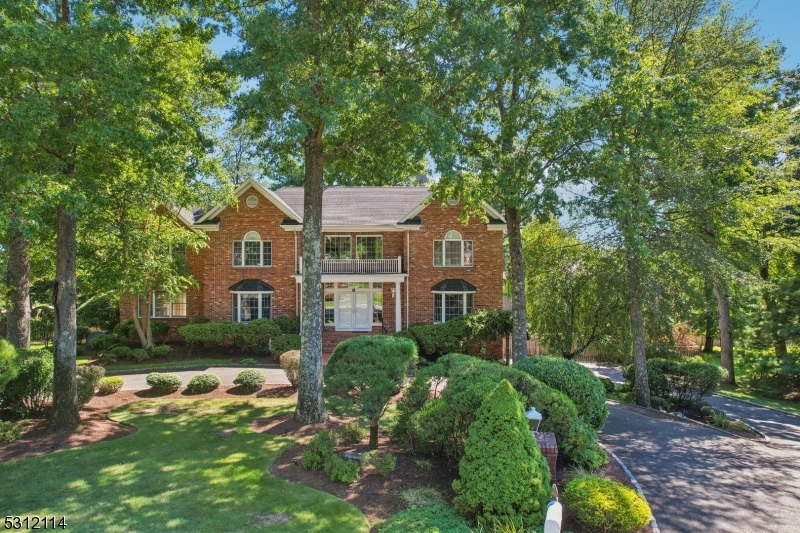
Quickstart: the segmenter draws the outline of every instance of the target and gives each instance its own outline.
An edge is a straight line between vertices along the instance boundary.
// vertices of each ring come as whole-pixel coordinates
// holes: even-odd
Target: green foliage
[[[647,359],[652,359],[656,358],[667,359],[680,362],[684,360],[685,358],[684,354],[676,350],[673,346],[658,344],[650,344],[646,346],[645,352]]]
[[[248,369],[239,373],[232,383],[242,388],[244,391],[255,392],[261,389],[266,382],[266,377],[263,371],[256,369]]]
[[[94,395],[95,391],[105,374],[105,370],[102,366],[88,365],[78,365],[76,369],[78,404],[81,406],[85,405]]]
[[[54,319],[51,311],[47,310],[38,317],[30,320],[31,339],[37,341],[44,342],[45,347],[49,347],[52,342],[54,330]]]
[[[655,358],[647,362],[650,391],[651,395],[655,395],[685,403],[697,403],[712,393],[726,377],[727,373],[722,367],[710,363],[688,362],[684,363],[672,360]],[[635,378],[635,373],[632,364],[623,370],[623,377],[631,384]]]
[[[610,378],[604,377],[598,377],[604,388],[606,395],[613,394],[616,390],[616,385]]]
[[[544,383],[566,394],[575,404],[582,418],[596,430],[602,427],[609,414],[605,404],[605,388],[592,371],[581,365],[569,360],[545,356],[536,356],[523,359],[515,363],[515,367],[527,372]]]
[[[281,354],[279,360],[281,367],[284,371],[293,388],[297,388],[299,383],[300,371],[300,350],[291,350]]]
[[[119,322],[119,296],[118,291],[110,291],[105,293],[95,296],[86,301],[77,308],[77,319],[81,326],[91,328],[96,328],[111,333]]]
[[[13,345],[4,339],[0,337],[0,395],[1,397],[6,384],[10,381],[15,378],[19,370],[18,365],[17,353]]]
[[[416,345],[407,339],[382,335],[367,335],[348,339],[340,343],[334,350],[324,370],[324,386],[323,393],[326,398],[334,398],[354,407],[362,414],[371,419],[371,426],[375,426],[387,407],[390,398],[398,393],[417,357]],[[370,446],[373,450],[377,446],[376,435],[371,435]]]
[[[106,395],[113,394],[121,390],[121,389],[124,384],[124,379],[118,376],[108,376],[101,379],[98,384],[98,394],[102,395]]]
[[[397,403],[399,415],[391,433],[392,439],[396,441],[407,442],[411,440],[412,426],[412,416],[422,408],[429,398],[432,386],[440,384],[446,377],[446,367],[442,364],[437,363],[428,366],[417,368],[415,377],[405,390],[403,396]]]
[[[396,460],[395,456],[388,452],[376,450],[373,450],[364,455],[364,466],[369,465],[373,466],[376,472],[385,477],[395,471],[396,465]]]
[[[239,323],[225,322],[204,322],[202,323],[191,323],[178,328],[178,334],[190,345],[195,345],[216,346],[233,341],[236,337],[241,335],[245,326]]]
[[[0,420],[0,445],[11,443],[19,438],[23,429],[23,424],[18,422]]]
[[[360,442],[367,436],[367,431],[356,421],[351,422],[345,422],[339,426],[338,431],[339,438],[343,445],[352,445]]]
[[[78,343],[85,343],[90,333],[90,329],[85,326],[78,326],[76,330],[76,338]]]
[[[239,361],[239,364],[249,366],[253,366],[258,364],[257,360],[253,358],[244,358]]]
[[[440,504],[444,504],[445,501],[440,490],[433,487],[419,487],[405,490],[400,493],[399,497],[408,507],[421,506],[426,506]]]
[[[115,346],[109,350],[112,356],[119,359],[124,358],[131,356],[131,348],[127,346]]]
[[[151,350],[153,357],[165,357],[169,354],[172,349],[169,345],[163,344],[165,345],[156,346]]]
[[[326,461],[324,465],[324,472],[329,475],[331,481],[338,481],[350,484],[354,483],[358,477],[360,466],[358,462],[344,459],[333,453]]]
[[[129,342],[138,342],[139,338],[133,319],[128,319],[114,326],[113,332],[119,339],[123,339]],[[170,327],[168,323],[151,320],[150,323],[150,328],[153,338],[162,340],[168,334]]]
[[[119,343],[117,336],[111,333],[107,333],[109,334],[99,335],[94,337],[88,341],[89,346],[93,349],[101,351],[109,350],[115,346]]]
[[[334,451],[337,444],[336,434],[331,430],[322,430],[311,439],[304,451],[302,461],[304,468],[315,471],[322,469],[330,457],[334,455]]]
[[[467,340],[470,336],[466,317],[458,317],[440,324],[429,325],[423,324],[412,324],[407,330],[412,334],[422,356],[429,360],[434,361],[443,355],[450,353],[459,353],[465,351]]]
[[[293,350],[300,350],[301,344],[301,338],[299,334],[284,334],[277,336],[272,342],[271,347],[272,355],[279,356],[288,351]]]
[[[294,316],[292,317],[277,317],[272,319],[275,325],[277,325],[280,330],[282,334],[300,334],[300,316]]]
[[[470,314],[465,317],[470,339],[476,341],[480,346],[478,355],[485,356],[487,343],[497,341],[510,335],[513,330],[513,318],[511,312],[490,309],[475,312]]]
[[[181,378],[174,374],[168,373],[161,373],[155,372],[147,375],[146,380],[147,384],[155,391],[161,393],[171,393],[176,391],[181,387],[182,383]]]
[[[470,533],[470,529],[462,517],[452,508],[442,503],[438,503],[431,505],[419,505],[395,514],[384,523],[375,527],[378,533]]]
[[[221,383],[220,378],[213,374],[207,373],[201,373],[191,378],[187,385],[188,392],[195,394],[204,393],[212,391],[219,387],[220,383]]]
[[[53,372],[53,354],[46,349],[33,350],[17,349],[19,370],[15,378],[8,382],[3,393],[3,404],[23,412],[39,413],[52,394]]]
[[[269,342],[282,334],[280,327],[274,322],[266,317],[261,319],[253,320],[247,323],[242,330],[241,336],[244,345],[249,348],[258,353],[270,353]]]
[[[525,524],[537,524],[543,522],[547,503],[550,496],[550,475],[548,466],[532,436],[519,395],[507,380],[502,380],[485,399],[478,410],[476,419],[470,427],[463,457],[459,464],[460,479],[453,482],[453,488],[457,495],[453,501],[455,508],[465,516],[476,518],[479,524],[487,525],[498,519],[519,526]]]
[[[143,361],[149,359],[150,355],[146,349],[140,348],[136,348],[129,351],[129,357],[133,358],[137,361]]]
[[[601,533],[630,533],[638,530],[648,523],[651,513],[646,501],[635,491],[619,483],[597,477],[581,476],[569,482],[564,490],[563,498],[573,517],[587,529]]]

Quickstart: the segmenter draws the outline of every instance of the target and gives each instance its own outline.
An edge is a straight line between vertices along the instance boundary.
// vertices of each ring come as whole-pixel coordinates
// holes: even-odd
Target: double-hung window
[[[271,241],[263,241],[258,233],[254,231],[250,231],[244,237],[242,241],[233,241],[233,266],[242,267],[260,267],[271,266]]]
[[[473,312],[474,306],[474,293],[434,293],[434,323],[441,323]]]
[[[459,232],[452,230],[445,235],[444,240],[440,240],[434,241],[433,260],[434,266],[470,267],[473,266],[473,241],[469,240],[463,240]]]
[[[154,291],[152,294],[152,299],[149,306],[151,318],[181,318],[186,317],[187,306],[186,299],[186,293],[179,293],[170,295],[167,291]],[[141,317],[141,301],[139,301],[139,309],[138,313]]]

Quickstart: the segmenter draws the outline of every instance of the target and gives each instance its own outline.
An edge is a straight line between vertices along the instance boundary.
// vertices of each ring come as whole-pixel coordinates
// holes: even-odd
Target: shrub
[[[242,338],[244,345],[259,353],[270,353],[269,345],[271,340],[281,335],[281,330],[273,321],[267,318],[261,318],[247,323],[242,330]]]
[[[143,361],[149,359],[150,355],[146,349],[140,348],[130,350],[129,356],[133,358],[137,361]]]
[[[469,336],[469,330],[465,317],[459,317],[440,324],[429,325],[413,324],[408,328],[417,343],[421,355],[427,359],[434,361],[443,354],[463,352],[466,347],[465,343]]]
[[[133,319],[129,319],[119,323],[113,330],[113,333],[120,338],[124,338],[130,342],[139,342],[139,337]],[[170,328],[169,324],[164,322],[150,321],[150,328],[153,339],[163,339],[168,333]]]
[[[322,430],[311,439],[304,452],[302,458],[303,466],[309,470],[320,470],[334,453],[337,442],[336,435],[332,430]]]
[[[679,402],[688,403],[696,403],[708,396],[717,388],[727,375],[727,371],[721,367],[711,363],[689,362],[681,362],[665,359],[656,358],[647,362],[649,384],[651,396],[669,397]],[[630,365],[623,370],[623,377],[630,383],[634,383],[635,379],[634,365]]]
[[[257,360],[253,358],[244,358],[239,361],[239,364],[244,365],[250,366],[259,364]]]
[[[113,357],[120,359],[121,358],[126,358],[131,356],[131,348],[127,346],[115,346],[109,350]]]
[[[78,307],[76,312],[77,318],[81,325],[91,328],[96,328],[106,331],[111,332],[119,322],[119,295],[117,291],[110,291],[107,293],[95,296],[86,301]]]
[[[239,386],[244,390],[252,392],[255,392],[261,389],[266,382],[266,376],[261,370],[253,369],[248,369],[239,373],[232,383]]]
[[[563,495],[564,500],[569,509],[572,516],[589,530],[601,533],[628,533],[639,530],[649,521],[651,513],[646,501],[635,491],[616,482],[596,477],[583,476],[569,482],[565,488]]]
[[[292,317],[277,317],[272,319],[275,324],[280,330],[282,334],[300,334],[300,316],[294,316]]]
[[[159,346],[155,346],[152,350],[152,355],[155,357],[165,357],[171,352],[172,348],[168,345],[161,345]]]
[[[108,376],[101,379],[98,384],[98,394],[103,395],[108,395],[113,394],[121,390],[121,389],[124,384],[124,379],[118,376]]]
[[[17,353],[13,345],[4,339],[0,338],[0,396],[2,394],[6,384],[10,381],[15,378],[19,370],[19,365],[17,357]]]
[[[216,346],[232,340],[237,336],[241,335],[244,325],[239,323],[225,322],[205,322],[201,323],[195,322],[183,326],[178,329],[178,334],[183,337],[186,342],[191,345],[197,345]]]
[[[522,359],[516,363],[515,367],[527,372],[540,381],[566,394],[576,406],[581,417],[596,430],[602,427],[609,414],[605,402],[605,388],[598,378],[587,368],[573,361],[560,358],[544,356],[535,356]]]
[[[365,457],[365,465],[367,464],[372,465],[377,473],[385,477],[395,471],[396,465],[396,460],[395,456],[388,452],[375,450],[368,453]]]
[[[606,377],[598,377],[603,386],[605,390],[607,396],[614,393],[616,390],[616,386],[614,382],[610,378]]]
[[[334,350],[325,368],[323,394],[328,398],[334,398],[354,407],[358,411],[369,419],[370,431],[369,448],[377,449],[378,423],[391,397],[399,392],[409,369],[416,362],[417,354],[416,344],[406,339],[382,335],[366,335],[347,339],[340,343]]]
[[[457,495],[453,501],[455,508],[466,517],[475,517],[480,525],[488,525],[497,519],[520,527],[524,524],[538,524],[543,522],[551,489],[549,468],[532,435],[518,394],[507,380],[502,380],[485,399],[478,410],[476,420],[470,427],[463,457],[459,464],[460,479],[453,482],[453,488]]]
[[[52,394],[53,374],[53,355],[46,349],[34,350],[19,349],[18,354],[18,372],[15,378],[8,382],[3,393],[4,403],[21,411],[39,412]]]
[[[201,373],[191,378],[187,386],[187,390],[192,394],[209,392],[218,388],[221,382],[219,377],[215,375],[207,373]]]
[[[300,361],[300,350],[291,350],[281,354],[279,358],[281,368],[285,371],[287,378],[290,382],[293,388],[297,388],[299,383]]]
[[[0,445],[10,443],[18,439],[22,432],[23,424],[18,422],[0,420]]]
[[[94,396],[96,387],[105,374],[105,370],[102,366],[88,365],[80,365],[76,367],[77,381],[78,404],[82,406],[86,404]]]
[[[78,343],[84,343],[87,339],[91,330],[85,326],[78,326],[76,329],[76,339]]]
[[[660,344],[651,344],[646,346],[645,353],[647,359],[661,358],[680,362],[684,360],[685,358],[684,354],[676,350],[673,346]]]
[[[161,373],[155,372],[147,375],[146,380],[147,383],[154,391],[162,393],[170,393],[174,392],[180,388],[182,384],[182,380],[177,375],[169,373]]]
[[[301,346],[301,338],[299,334],[284,334],[273,339],[270,348],[273,355],[279,356],[288,351],[293,350],[300,350]]]
[[[89,346],[94,349],[100,351],[104,350],[108,350],[119,344],[119,341],[116,335],[112,334],[102,334],[94,337],[88,341]]]
[[[351,484],[357,480],[360,467],[358,462],[343,459],[337,455],[333,454],[327,460],[324,465],[325,473],[329,475],[331,481],[340,481],[349,484]]]
[[[413,507],[396,514],[383,524],[376,526],[376,531],[380,533],[470,533],[470,529],[464,520],[454,509],[443,504],[430,505]]]
[[[360,442],[367,436],[367,431],[357,422],[347,422],[340,425],[338,429],[338,434],[342,443],[346,445],[352,445]]]

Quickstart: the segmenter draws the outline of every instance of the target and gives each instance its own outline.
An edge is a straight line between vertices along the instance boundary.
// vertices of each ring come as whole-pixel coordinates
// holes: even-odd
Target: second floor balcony
[[[324,258],[322,264],[322,274],[398,274],[402,273],[402,256],[394,258],[372,259],[334,259]],[[303,263],[301,257],[298,264],[298,274],[302,274],[303,270]]]

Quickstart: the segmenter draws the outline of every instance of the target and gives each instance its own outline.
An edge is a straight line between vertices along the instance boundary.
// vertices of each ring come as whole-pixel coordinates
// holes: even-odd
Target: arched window
[[[249,231],[244,236],[243,241],[233,241],[233,258],[232,262],[233,266],[241,267],[262,266],[271,266],[271,241],[262,241],[258,232],[254,231]]]
[[[434,259],[434,266],[445,266],[456,267],[465,266],[469,267],[473,266],[473,241],[469,240],[468,241],[462,240],[461,234],[455,230],[450,230],[445,235],[443,240],[435,240],[433,253]]]

